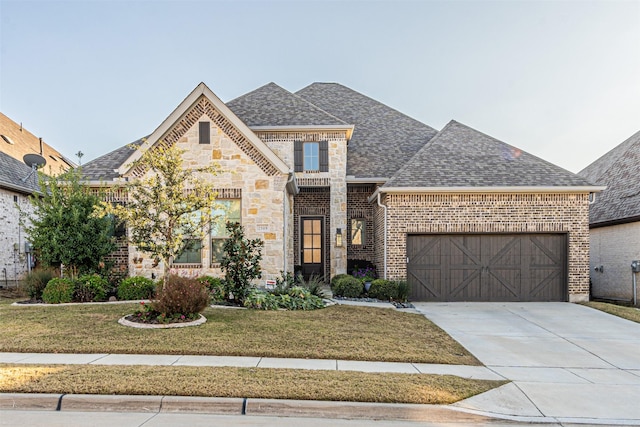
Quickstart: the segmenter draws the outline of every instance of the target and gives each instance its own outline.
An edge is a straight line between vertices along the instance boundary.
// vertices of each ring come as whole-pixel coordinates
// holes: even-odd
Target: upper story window
[[[328,154],[328,141],[310,142],[295,141],[294,146],[294,154],[295,172],[328,172],[329,163]]]
[[[210,144],[211,140],[210,135],[211,134],[210,129],[210,122],[199,122],[199,143],[202,144]]]

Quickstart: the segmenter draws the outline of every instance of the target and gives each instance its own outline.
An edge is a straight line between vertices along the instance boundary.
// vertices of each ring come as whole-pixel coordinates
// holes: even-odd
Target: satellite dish
[[[32,168],[37,169],[46,165],[46,159],[42,156],[38,154],[35,154],[32,153],[24,155],[23,160],[26,165]]]
[[[23,156],[23,160],[25,164],[31,168],[31,172],[26,177],[22,179],[22,182],[26,182],[34,173],[38,169],[46,165],[46,159],[42,156],[38,154],[31,153]]]

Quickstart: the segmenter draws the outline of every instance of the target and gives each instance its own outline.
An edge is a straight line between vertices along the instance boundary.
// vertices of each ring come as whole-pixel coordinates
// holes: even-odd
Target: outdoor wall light
[[[336,231],[336,246],[339,247],[343,247],[342,230],[341,228],[337,228]]]

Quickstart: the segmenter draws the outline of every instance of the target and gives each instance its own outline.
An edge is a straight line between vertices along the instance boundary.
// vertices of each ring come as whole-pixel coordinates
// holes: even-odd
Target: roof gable
[[[390,177],[431,139],[437,133],[435,129],[365,95],[337,83],[314,83],[296,92],[300,97],[348,123],[355,125],[354,131],[348,147],[347,162],[347,175],[363,178],[386,179]]]
[[[257,89],[230,101],[226,104],[240,119],[250,127],[267,126],[271,127],[282,126],[343,126],[348,124],[311,103],[273,83],[269,83]]]
[[[288,166],[276,155],[203,83],[200,83],[185,99],[140,146],[142,150],[135,150],[119,167],[117,172],[121,175],[130,174],[134,176],[139,176],[145,172],[130,165],[142,156],[142,152],[159,144],[173,145],[205,114],[231,139],[268,175],[287,174]]]
[[[462,124],[452,120],[384,185],[381,189],[400,188],[449,188],[486,189],[494,187],[528,188],[535,187],[592,187],[591,183],[579,176],[512,146]]]
[[[599,196],[596,202],[590,208],[590,225],[605,224],[611,222],[622,222],[626,219],[638,220],[640,216],[640,131],[639,131],[585,168],[578,174],[589,180],[608,187]]]

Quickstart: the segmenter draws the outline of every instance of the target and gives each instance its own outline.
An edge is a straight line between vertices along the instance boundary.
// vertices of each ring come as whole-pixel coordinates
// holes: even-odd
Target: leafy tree
[[[129,229],[129,241],[140,250],[148,253],[157,260],[162,260],[164,269],[164,282],[168,277],[169,269],[173,259],[195,242],[205,237],[206,227],[210,221],[211,211],[216,195],[211,184],[202,176],[208,174],[216,175],[217,169],[214,165],[197,168],[184,168],[182,155],[185,152],[174,145],[169,147],[159,145],[148,149],[131,165],[133,170],[141,172],[142,176],[129,181],[125,187],[128,195],[126,204],[111,204],[103,202],[103,212],[115,215],[119,220],[124,221]]]
[[[31,196],[30,201],[34,208],[34,214],[30,216],[22,211],[22,221],[27,231],[29,240],[37,251],[40,260],[44,265],[58,267],[64,265],[70,276],[75,277],[80,273],[89,273],[99,271],[103,265],[104,257],[115,249],[113,234],[113,220],[109,217],[97,217],[93,214],[100,205],[100,198],[82,181],[80,168],[70,170],[56,177],[52,176],[47,177],[39,176],[40,194]]]
[[[262,258],[261,249],[265,243],[260,239],[249,240],[245,238],[243,228],[239,223],[231,222],[227,222],[226,227],[230,234],[229,238],[224,241],[224,254],[221,263],[221,267],[225,274],[225,283],[227,287],[227,294],[232,293],[235,300],[243,304],[251,289],[251,281],[261,277],[260,261]]]

